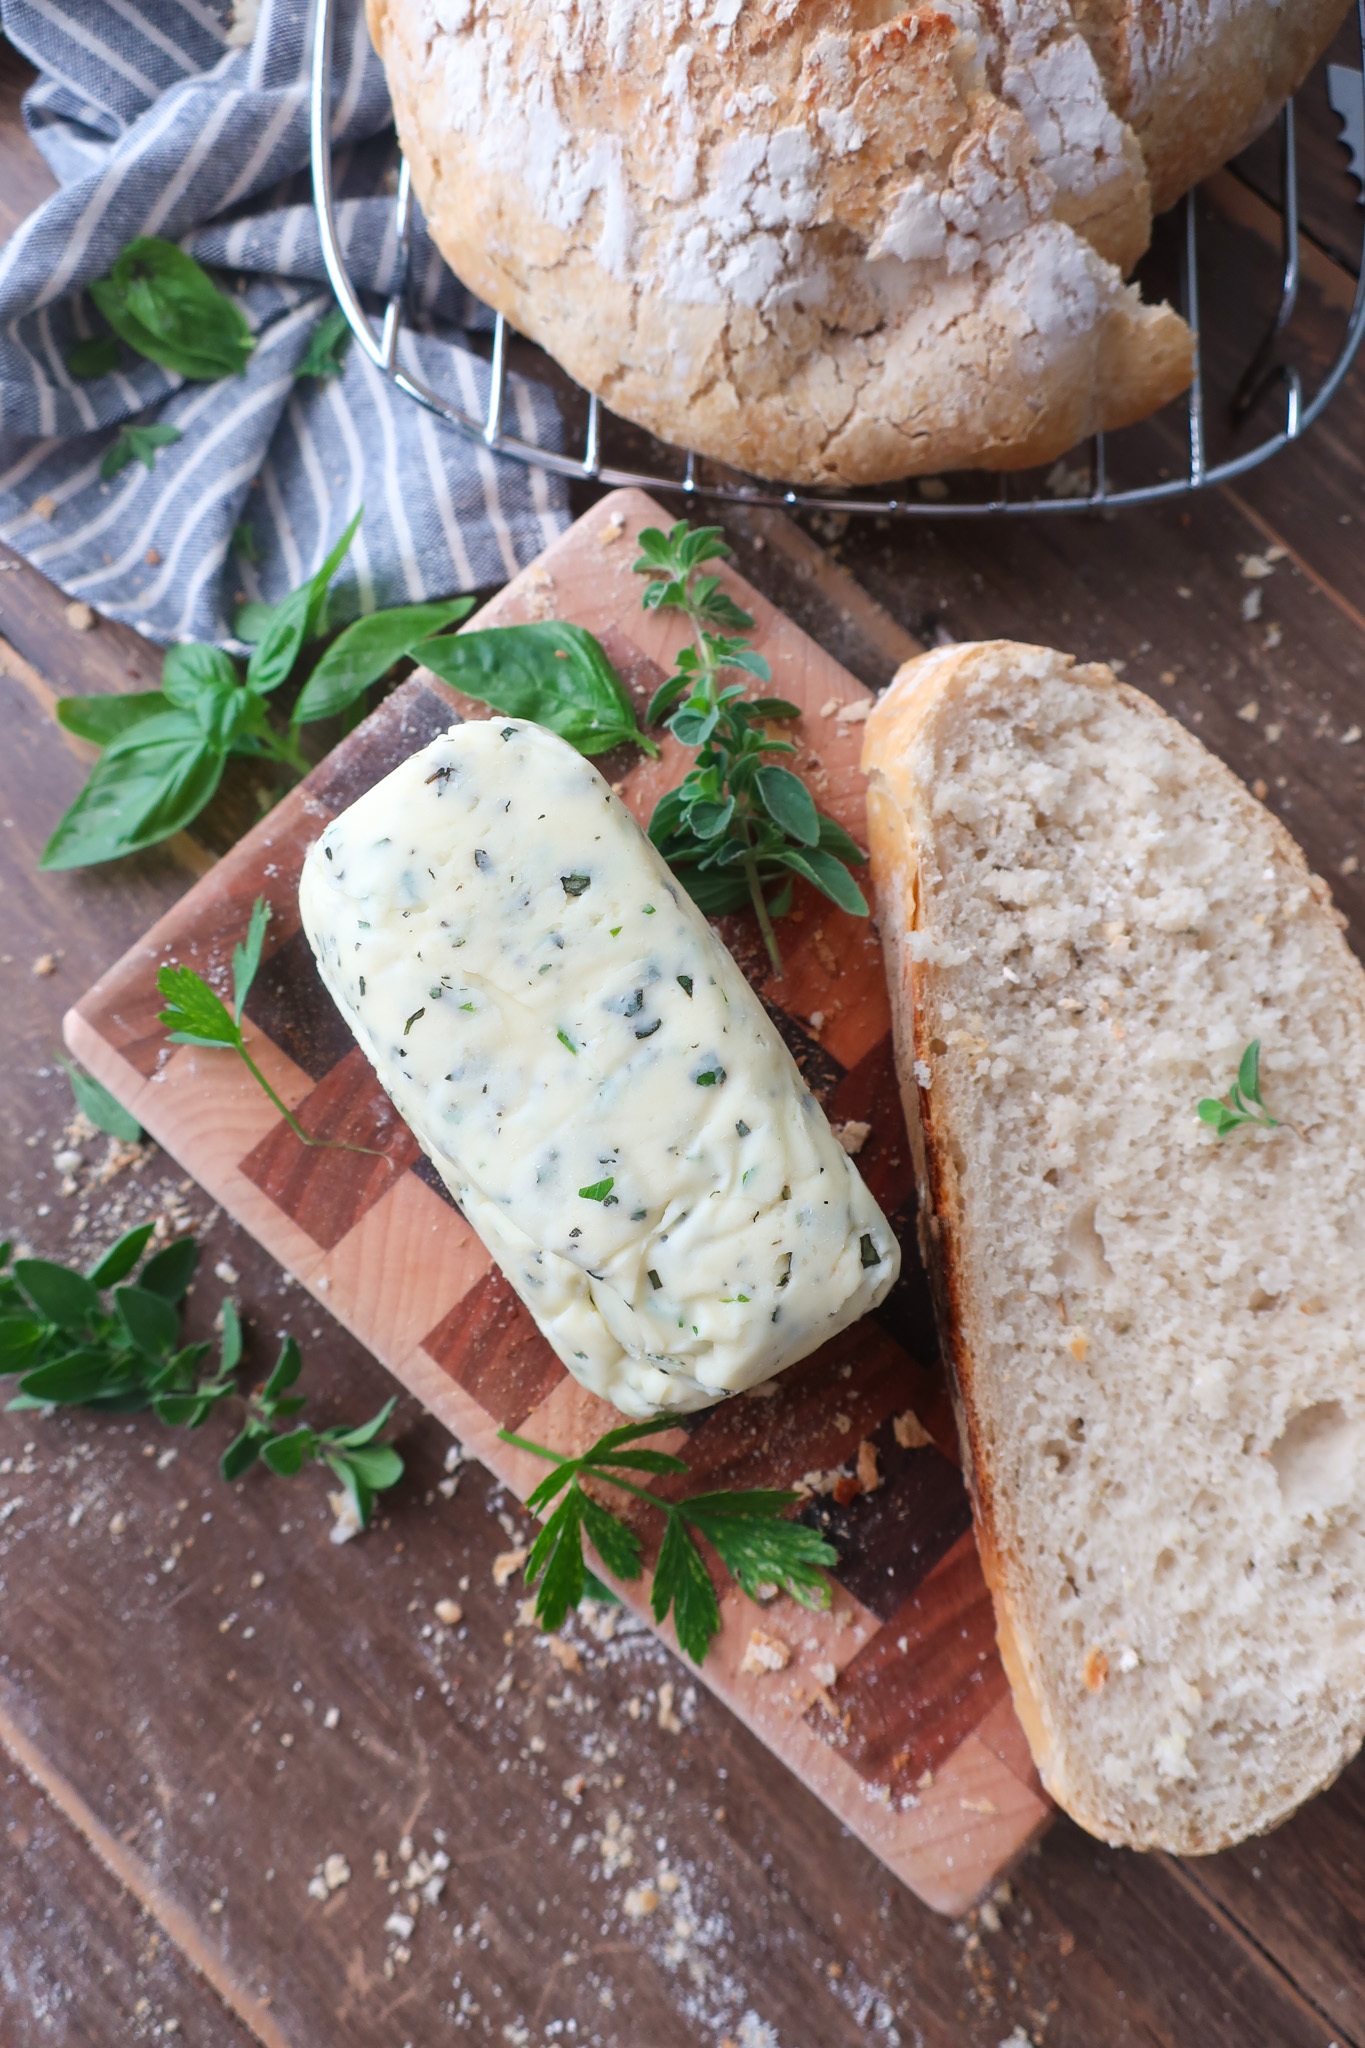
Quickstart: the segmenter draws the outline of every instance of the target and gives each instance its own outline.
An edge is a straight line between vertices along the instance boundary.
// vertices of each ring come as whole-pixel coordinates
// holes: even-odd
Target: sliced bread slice
[[[864,756],[878,913],[891,982],[902,1090],[917,1149],[923,1240],[937,1280],[982,1551],[1013,1694],[1046,1786],[1079,1823],[1110,1843],[1207,1853],[1278,1822],[1349,1760],[1365,1731],[1365,980],[1328,895],[1285,830],[1196,739],[1108,670],[1044,649],[1001,642],[953,646],[907,664],[869,718]],[[1267,1123],[1243,1122],[1222,1136],[1196,1113],[1201,1098],[1224,1097],[1256,1039]]]

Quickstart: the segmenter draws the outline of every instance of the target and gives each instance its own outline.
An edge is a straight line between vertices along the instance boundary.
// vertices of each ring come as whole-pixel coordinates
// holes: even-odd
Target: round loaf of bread
[[[566,0],[369,0],[370,29],[389,76],[399,133],[432,234],[460,278],[613,409],[665,438],[762,476],[841,487],[960,467],[1023,467],[1051,460],[1091,432],[1130,423],[1179,393],[1191,375],[1191,335],[1168,306],[1147,307],[1123,278],[1148,241],[1151,195],[1136,134],[1112,109],[1099,62],[1063,0],[969,0],[907,13],[875,0]]]
[[[1347,0],[1074,0],[1076,22],[1092,48],[1114,110],[1132,126],[1142,150],[1151,186],[1153,213],[1159,213],[1253,140],[1297,88],[1327,46],[1346,13]]]

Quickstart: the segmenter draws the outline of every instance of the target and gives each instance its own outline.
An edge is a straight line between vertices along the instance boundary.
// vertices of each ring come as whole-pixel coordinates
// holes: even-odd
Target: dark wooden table
[[[519,1588],[493,1576],[526,1521],[477,1466],[448,1474],[445,1434],[406,1402],[398,1418],[410,1474],[370,1536],[338,1549],[319,1480],[220,1482],[212,1443],[138,1419],[0,1417],[0,2042],[398,2048],[446,2041],[798,2048],[1176,2044],[1181,2048],[1365,2048],[1365,1764],[1269,1838],[1200,1862],[1108,1852],[1062,1819],[991,1900],[954,1926],[921,1907],[645,1635],[580,1640],[579,1669],[565,1669],[518,1620]],[[1259,788],[1299,837],[1363,939],[1365,726],[1365,399],[1359,370],[1308,443],[1228,491],[1119,518],[901,529],[818,521],[825,557],[769,521],[734,522],[742,567],[870,683],[884,682],[894,630],[879,636],[849,601],[848,573],[912,633],[1034,638],[1118,661]],[[283,1329],[299,1334],[322,1418],[370,1413],[389,1391],[383,1372],[151,1148],[99,1187],[100,1140],[74,1175],[55,1165],[72,1106],[55,1054],[62,1011],[230,842],[250,814],[250,788],[232,787],[192,838],[108,871],[42,876],[35,862],[53,820],[81,783],[83,753],[53,722],[56,694],[153,687],[160,655],[121,627],[71,628],[60,594],[0,550],[0,948],[6,1071],[0,1114],[5,1233],[70,1258],[111,1200],[128,1222],[156,1214],[206,1234],[206,1265],[234,1273],[260,1358]],[[1310,95],[1306,204],[1315,247],[1306,292],[1310,351],[1330,348],[1359,219],[1319,82]],[[51,189],[18,115],[24,67],[0,61],[0,237]],[[1210,192],[1266,271],[1264,190],[1274,151],[1264,144]],[[440,1895],[411,1904],[409,1859],[448,1857]],[[320,1899],[308,1887],[329,1856],[350,1874]],[[1260,584],[1242,566],[1273,546],[1285,551]],[[443,1598],[465,1610],[456,1632],[435,1621]],[[204,1320],[222,1289],[200,1286]]]

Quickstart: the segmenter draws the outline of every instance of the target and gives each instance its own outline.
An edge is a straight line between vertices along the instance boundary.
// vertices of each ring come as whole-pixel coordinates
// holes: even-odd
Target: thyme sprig
[[[628,1525],[582,1488],[582,1474],[622,1490],[665,1515],[665,1527],[650,1592],[654,1618],[661,1623],[671,1610],[680,1647],[699,1665],[721,1627],[719,1604],[711,1577],[691,1532],[695,1530],[710,1542],[733,1577],[752,1599],[776,1585],[810,1609],[828,1608],[831,1592],[821,1569],[837,1564],[838,1554],[817,1531],[783,1518],[783,1511],[801,1498],[795,1492],[765,1489],[712,1492],[669,1501],[622,1476],[623,1470],[660,1475],[686,1474],[686,1462],[671,1454],[643,1446],[639,1439],[676,1427],[677,1417],[666,1416],[613,1428],[578,1457],[566,1457],[503,1429],[500,1439],[550,1463],[554,1468],[527,1497],[527,1509],[536,1514],[561,1496],[539,1533],[524,1565],[527,1585],[536,1585],[536,1618],[547,1632],[557,1629],[585,1593],[589,1576],[582,1549],[586,1534],[609,1573],[626,1581],[641,1576],[641,1541]]]
[[[635,571],[648,579],[643,599],[645,610],[678,610],[689,620],[694,640],[676,656],[675,674],[656,691],[645,716],[647,726],[663,720],[684,746],[698,749],[696,763],[678,787],[662,796],[650,821],[649,836],[706,916],[715,916],[752,904],[774,972],[785,971],[772,922],[791,908],[793,876],[800,875],[846,912],[866,917],[869,908],[848,866],[866,862],[864,853],[836,821],[819,812],[801,778],[770,757],[797,754],[791,742],[770,737],[766,726],[800,718],[800,707],[777,697],[745,698],[746,682],[724,682],[728,674],[770,683],[771,669],[746,636],[755,622],[725,591],[717,574],[700,574],[705,565],[731,555],[717,527],[692,528],[681,520],[667,533],[652,528],[641,531]]]
[[[1267,1113],[1261,1096],[1259,1070],[1260,1039],[1249,1042],[1242,1055],[1237,1078],[1224,1099],[1204,1098],[1197,1105],[1198,1119],[1212,1127],[1220,1138],[1235,1129],[1249,1125],[1276,1129],[1281,1121]]]

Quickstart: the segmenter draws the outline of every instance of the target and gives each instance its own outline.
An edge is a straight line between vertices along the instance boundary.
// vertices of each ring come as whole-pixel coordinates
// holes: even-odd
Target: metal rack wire
[[[396,195],[397,278],[377,332],[349,277],[336,231],[329,132],[335,0],[317,0],[311,86],[312,173],[323,255],[332,287],[354,337],[371,361],[394,386],[457,432],[498,454],[569,479],[738,504],[901,518],[1019,517],[1038,513],[1092,510],[1172,499],[1235,478],[1258,466],[1301,437],[1326,408],[1351,366],[1365,329],[1365,216],[1357,287],[1339,353],[1323,379],[1306,399],[1300,372],[1278,356],[1293,321],[1301,274],[1298,160],[1294,102],[1280,115],[1282,270],[1279,304],[1232,397],[1232,418],[1241,424],[1281,383],[1284,387],[1283,426],[1247,451],[1211,465],[1207,457],[1205,372],[1199,343],[1200,269],[1195,193],[1182,201],[1181,310],[1195,337],[1194,374],[1186,400],[1188,454],[1184,473],[1125,488],[1112,487],[1106,434],[1089,441],[1089,490],[1011,497],[1006,476],[997,475],[987,496],[932,499],[893,485],[872,496],[838,490],[805,491],[755,479],[704,475],[695,456],[654,442],[662,465],[674,461],[677,473],[620,468],[603,459],[603,423],[611,418],[595,394],[587,394],[583,453],[576,457],[548,451],[505,431],[503,424],[510,330],[501,313],[494,319],[487,412],[480,419],[409,372],[397,361],[413,215],[410,167],[402,160]],[[1365,71],[1365,0],[1356,0],[1355,19]]]

